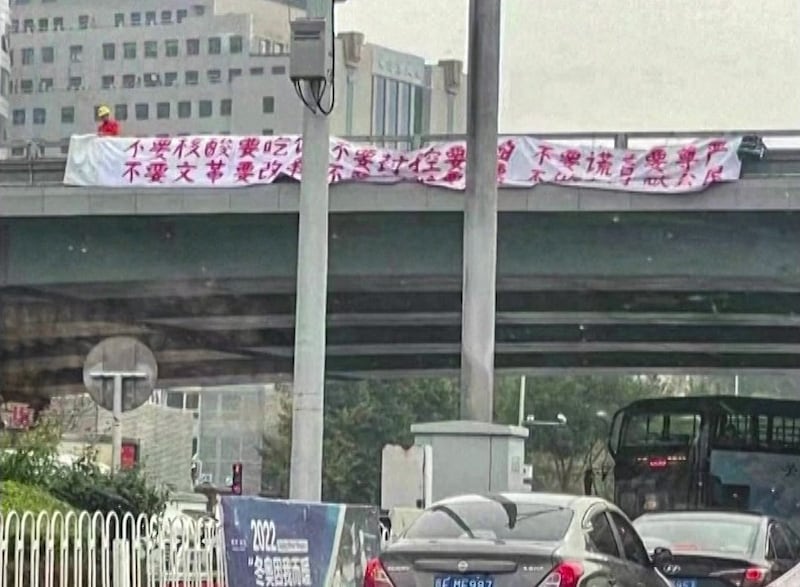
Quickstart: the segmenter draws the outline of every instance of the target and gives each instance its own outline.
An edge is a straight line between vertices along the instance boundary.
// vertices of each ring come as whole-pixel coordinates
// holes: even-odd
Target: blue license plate
[[[673,587],[697,587],[697,580],[693,579],[671,579]]]
[[[469,575],[436,575],[434,581],[434,587],[494,587],[494,581],[493,577],[485,575],[467,574]]]

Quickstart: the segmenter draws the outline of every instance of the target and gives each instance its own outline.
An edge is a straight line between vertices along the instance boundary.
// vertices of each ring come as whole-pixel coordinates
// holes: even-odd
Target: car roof
[[[432,505],[447,505],[502,499],[507,500],[519,505],[543,505],[573,509],[583,509],[593,504],[601,502],[606,503],[603,499],[598,497],[563,494],[531,492],[517,493],[504,492],[500,493],[466,494],[449,497],[441,500]]]
[[[647,513],[641,515],[634,520],[634,524],[644,521],[663,520],[689,520],[722,521],[759,522],[770,518],[758,512],[716,510],[693,510],[691,511],[666,511]]]

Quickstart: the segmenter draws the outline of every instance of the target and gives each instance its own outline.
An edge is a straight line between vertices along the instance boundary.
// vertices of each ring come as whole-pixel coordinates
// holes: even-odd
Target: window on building
[[[208,82],[213,84],[220,83],[221,79],[221,71],[218,69],[211,69],[207,71],[207,76]]]
[[[188,11],[185,9],[178,9],[176,12],[176,21],[179,25],[188,15]]]
[[[69,50],[70,52],[70,62],[79,62],[82,60],[82,56],[83,46],[81,45],[72,45]]]
[[[199,393],[193,392],[187,392],[185,395],[185,408],[188,410],[197,410],[199,407],[200,397]],[[196,447],[194,451],[196,453]]]
[[[157,23],[156,11],[147,11],[145,14],[145,25],[150,26],[156,25]]]
[[[262,112],[267,114],[274,113],[275,109],[275,100],[273,96],[264,96],[262,99]]]
[[[385,114],[386,92],[385,78],[378,76],[373,76],[372,104],[372,135],[381,136],[385,134]]]
[[[141,13],[137,12],[132,12],[130,15],[130,22],[131,26],[141,26]]]
[[[33,124],[38,125],[44,125],[46,121],[46,110],[43,108],[33,108]]]
[[[203,16],[205,13],[205,6],[201,4],[197,4],[193,6],[193,10],[196,16]]]
[[[128,108],[127,104],[116,104],[114,110],[114,115],[116,120],[120,121],[124,121],[128,119]]]
[[[264,74],[264,68],[262,67],[251,67],[249,70],[250,75],[253,76],[259,76]]]
[[[165,55],[168,57],[177,57],[179,53],[179,41],[176,39],[170,39],[165,41]]]
[[[25,147],[12,147],[11,152],[12,157],[21,157],[25,155]]]
[[[220,103],[220,116],[230,116],[232,113],[232,99],[222,99]]]
[[[274,134],[274,130],[270,128],[266,128],[268,129],[262,129],[262,136],[273,136]]]
[[[63,22],[63,17],[54,17],[53,22],[53,30],[56,31],[63,31],[64,27]]]
[[[164,75],[164,86],[173,86],[177,83],[178,73],[176,72],[166,72]]]
[[[61,124],[74,124],[75,120],[75,108],[72,106],[61,107]]]
[[[200,40],[195,38],[191,38],[186,40],[186,51],[187,55],[199,55],[200,51]]]
[[[234,35],[229,38],[229,52],[232,54],[238,54],[242,53],[243,49],[243,37],[240,35]]]
[[[17,19],[12,19],[11,24],[11,33],[15,34],[19,32],[19,20]]]
[[[27,32],[33,33],[35,29],[34,20],[32,19],[25,19],[23,25],[24,32],[29,33]]]
[[[147,120],[149,117],[149,105],[146,103],[137,103],[135,106],[135,114],[136,120]]]
[[[115,75],[103,75],[101,79],[102,87],[104,89],[109,89],[114,87],[115,83]]]
[[[213,55],[216,54],[221,54],[221,37],[210,37],[208,40],[208,53]]]
[[[78,19],[78,28],[84,30],[82,29],[87,29],[89,28],[90,18],[88,15],[80,15]]]
[[[172,12],[169,10],[163,10],[161,13],[161,23],[165,25],[168,24],[172,24]]]
[[[34,58],[34,48],[23,48],[21,51],[21,61],[22,65],[29,65],[33,64]]]
[[[115,25],[115,27],[123,27],[125,23],[125,17],[124,13],[115,13],[114,19]]]
[[[158,48],[157,50],[158,45],[157,41],[145,41],[144,46],[144,54],[145,58],[158,58]]]
[[[33,93],[33,80],[29,79],[23,79],[20,83],[20,89],[21,93]]]
[[[202,118],[207,118],[212,116],[213,108],[211,100],[201,100],[199,103],[199,116]]]
[[[116,50],[116,45],[113,43],[104,43],[102,46],[103,59],[107,61],[111,61],[115,60]]]
[[[68,83],[68,90],[78,90],[82,88],[83,84],[82,77],[78,76],[70,76]]]
[[[397,110],[398,104],[398,93],[399,91],[398,82],[394,80],[387,80],[386,87],[386,95],[384,119],[385,123],[384,134],[388,136],[397,136],[397,126],[398,114]]]
[[[41,78],[39,82],[39,92],[47,92],[52,91],[54,84],[53,78]]]
[[[199,71],[190,70],[185,72],[185,81],[186,85],[197,85],[199,81]]]
[[[191,117],[191,101],[182,101],[178,103],[178,117],[184,119]]]
[[[15,109],[12,114],[12,118],[13,124],[17,126],[24,125],[26,121],[26,113],[25,109]]]
[[[170,102],[159,102],[157,105],[157,119],[169,119],[170,115]]]
[[[70,138],[66,137],[68,138],[63,138],[60,143],[59,149],[61,154],[63,155],[67,155],[69,151],[69,144]]]
[[[271,73],[274,75],[284,75],[286,72],[286,67],[283,65],[279,65],[277,66],[273,66],[271,69]]]
[[[172,391],[167,394],[166,404],[168,408],[183,409],[184,407],[184,395],[182,392]]]
[[[136,59],[137,55],[137,44],[134,42],[127,42],[123,44],[123,55],[124,59]]]
[[[233,80],[242,75],[242,70],[238,68],[233,68],[229,70],[229,82],[233,82]]]
[[[49,22],[48,18],[42,18],[38,19],[38,28],[39,32],[47,32],[49,28]]]
[[[54,63],[54,47],[41,47],[41,59],[43,63],[49,64]]]
[[[160,73],[148,72],[143,75],[145,87],[157,87],[161,85]]]
[[[124,74],[123,77],[123,83],[122,81],[123,88],[134,88],[136,84],[136,76],[133,74]]]

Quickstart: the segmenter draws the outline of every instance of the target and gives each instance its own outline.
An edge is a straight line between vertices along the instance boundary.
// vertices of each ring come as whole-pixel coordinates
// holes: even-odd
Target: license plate
[[[494,587],[494,581],[493,577],[485,575],[478,575],[470,574],[468,575],[437,575],[434,580],[434,587]]]
[[[671,580],[673,587],[697,587],[697,580],[693,579],[673,579]]]

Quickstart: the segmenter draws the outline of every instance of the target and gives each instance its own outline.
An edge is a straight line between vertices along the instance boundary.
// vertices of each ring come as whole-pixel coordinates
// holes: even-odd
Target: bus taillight
[[[648,462],[650,469],[662,469],[668,466],[668,459],[664,457],[651,457]]]

